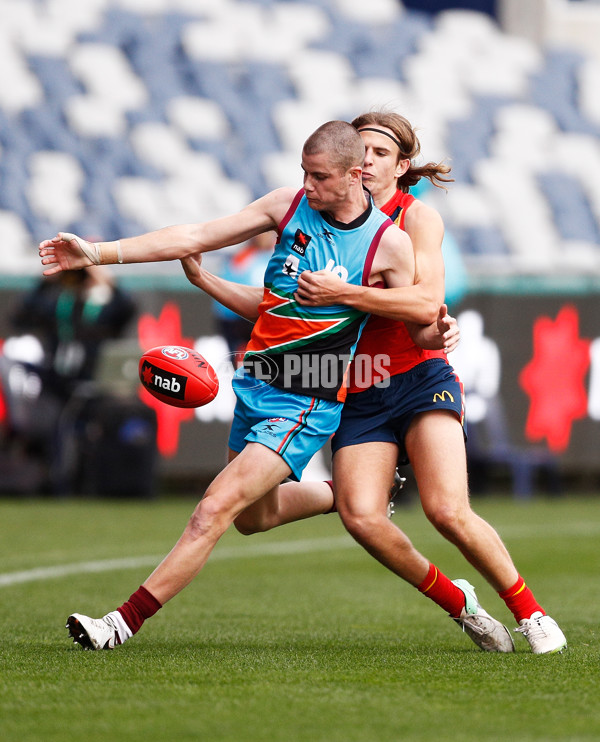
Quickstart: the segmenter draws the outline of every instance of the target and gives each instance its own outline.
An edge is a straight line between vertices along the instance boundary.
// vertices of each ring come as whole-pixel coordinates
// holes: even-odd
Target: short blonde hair
[[[326,123],[319,127],[306,141],[303,148],[303,153],[309,155],[325,153],[330,155],[334,165],[344,172],[353,167],[363,167],[365,152],[365,147],[362,139],[355,128],[347,122],[335,120]]]

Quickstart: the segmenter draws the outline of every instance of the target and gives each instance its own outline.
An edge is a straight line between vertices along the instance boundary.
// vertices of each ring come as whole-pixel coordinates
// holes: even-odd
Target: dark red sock
[[[335,496],[334,499],[332,507],[332,508],[323,514],[327,514],[337,512],[337,505],[336,507]],[[333,481],[331,480],[324,480],[325,483],[328,484],[332,491],[332,493],[334,492]]]
[[[117,609],[131,630],[133,634],[137,633],[146,619],[154,615],[162,606],[146,588],[140,586],[137,591],[133,593],[125,603]]]
[[[465,597],[463,592],[448,578],[442,573],[431,562],[426,579],[416,587],[419,591],[439,605],[453,617],[458,617],[465,606]]]
[[[498,592],[499,596],[504,600],[507,606],[514,616],[517,622],[530,618],[532,614],[538,611],[545,615],[545,612],[535,599],[531,591],[524,582],[523,578],[519,575],[517,582],[510,588],[506,590]]]

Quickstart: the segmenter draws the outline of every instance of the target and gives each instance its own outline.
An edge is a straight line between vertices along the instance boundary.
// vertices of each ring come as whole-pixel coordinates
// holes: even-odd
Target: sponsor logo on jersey
[[[433,397],[433,402],[440,401],[446,401],[446,394],[450,400],[454,403],[454,398],[452,394],[447,390],[444,390],[440,393],[435,393]]]
[[[329,244],[334,244],[334,233],[330,232],[327,228],[324,228],[324,231],[317,236],[322,237],[324,237]]]
[[[167,357],[173,359],[179,360],[183,360],[187,359],[189,355],[188,351],[184,348],[179,346],[166,346],[161,349],[161,353]]]
[[[294,238],[294,242],[291,249],[302,256],[304,256],[307,248],[312,238],[312,237],[304,233],[299,229],[297,229]]]
[[[181,375],[168,371],[145,360],[142,366],[142,370],[141,377],[143,385],[148,389],[174,399],[184,400],[187,380],[186,376]]]
[[[282,270],[282,272],[292,278],[297,278],[298,274],[299,264],[299,258],[291,254],[286,258]]]

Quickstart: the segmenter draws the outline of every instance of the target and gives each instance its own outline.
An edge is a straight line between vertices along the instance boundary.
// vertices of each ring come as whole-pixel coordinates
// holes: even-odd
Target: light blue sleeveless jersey
[[[279,237],[265,274],[265,294],[244,360],[244,367],[247,372],[280,388],[299,394],[340,401],[345,397],[345,375],[367,317],[364,313],[347,306],[306,307],[296,302],[293,295],[297,290],[297,280],[302,271],[329,270],[347,282],[357,285],[366,285],[370,274],[372,262],[382,234],[392,223],[389,218],[375,207],[370,199],[368,210],[351,224],[342,224],[311,208],[302,190],[296,196],[279,229]]]

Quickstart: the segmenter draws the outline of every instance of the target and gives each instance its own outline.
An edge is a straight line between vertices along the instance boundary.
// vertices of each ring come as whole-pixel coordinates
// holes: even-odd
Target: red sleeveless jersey
[[[388,377],[406,372],[418,364],[431,358],[441,358],[447,361],[446,355],[441,351],[425,350],[413,342],[404,323],[390,319],[372,315],[366,324],[356,350],[355,360],[350,366],[348,392],[359,392]],[[416,199],[411,195],[397,190],[394,196],[380,209],[387,215],[403,230],[406,211]]]

